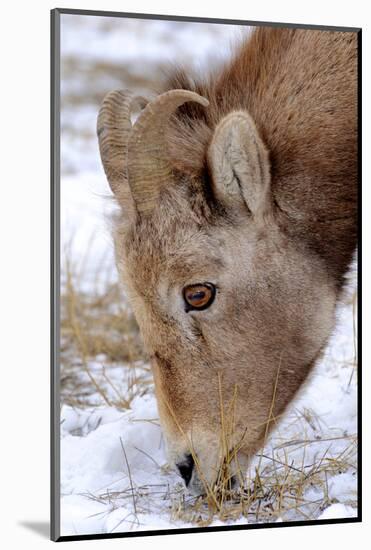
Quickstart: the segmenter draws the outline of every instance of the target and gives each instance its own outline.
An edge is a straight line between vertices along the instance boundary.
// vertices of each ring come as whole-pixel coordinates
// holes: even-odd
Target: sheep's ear
[[[259,135],[255,125],[249,114],[245,112],[233,112],[223,118],[216,128],[208,152],[208,161],[211,169],[213,190],[217,199],[227,207],[247,207],[252,215],[263,213],[269,207],[270,199],[270,169],[268,152]]]

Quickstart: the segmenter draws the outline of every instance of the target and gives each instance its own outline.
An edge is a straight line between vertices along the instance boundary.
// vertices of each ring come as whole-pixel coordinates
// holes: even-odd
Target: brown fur
[[[220,462],[220,410],[218,380],[222,380],[223,396],[228,403],[237,387],[236,422],[233,444],[243,437],[241,456],[250,457],[263,442],[276,379],[278,384],[273,415],[280,415],[301,386],[324,347],[333,327],[335,302],[356,245],[356,185],[357,169],[356,110],[357,50],[355,33],[259,28],[240,48],[235,58],[225,68],[205,82],[195,82],[181,71],[171,77],[168,87],[194,90],[210,100],[209,109],[190,102],[178,110],[168,131],[170,154],[174,169],[174,178],[162,192],[158,205],[150,216],[122,216],[114,231],[118,269],[125,283],[147,347],[151,356],[161,419],[172,459],[177,463],[189,452],[190,442],[208,483],[214,481]],[[241,128],[252,136],[252,149],[242,147],[247,160],[242,163],[243,175],[239,194],[234,182],[225,183],[225,163],[236,155],[239,133],[232,127],[223,138],[220,122],[224,121],[228,131],[229,113],[241,119]],[[217,286],[216,302],[206,311],[185,313],[182,294],[185,285],[209,281]],[[260,164],[254,174],[270,173],[270,180],[252,181],[248,164],[256,153]],[[189,486],[195,493],[200,491],[200,474],[195,473]],[[216,177],[219,149],[227,157]],[[267,162],[260,137],[269,153]]]
[[[206,163],[206,150],[216,124],[228,113],[234,110],[246,109],[252,117],[269,151],[272,169],[272,193],[277,206],[284,214],[285,229],[291,236],[305,241],[323,258],[340,286],[356,244],[357,175],[357,33],[346,32],[258,28],[247,44],[243,44],[233,61],[221,72],[210,77],[209,81],[196,82],[184,72],[178,70],[170,79],[166,87],[190,89],[209,99],[211,105],[206,109],[189,102],[180,108],[169,138],[171,156],[176,167],[192,174],[209,176]]]

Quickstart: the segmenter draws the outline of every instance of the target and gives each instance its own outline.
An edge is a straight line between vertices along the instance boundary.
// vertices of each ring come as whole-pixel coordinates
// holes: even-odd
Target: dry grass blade
[[[84,279],[82,263],[79,267],[71,261],[67,250],[64,263],[61,292],[61,397],[63,403],[80,408],[98,404],[97,395],[104,404],[122,409],[128,409],[132,400],[136,395],[141,395],[152,388],[152,377],[148,366],[144,366],[147,359],[136,322],[130,310],[123,305],[124,301],[122,291],[118,283],[96,284],[91,291],[84,290],[81,283]],[[122,369],[122,364],[126,365],[127,379],[125,385],[125,392],[120,391],[111,375],[115,370]],[[100,363],[100,369],[91,367]],[[142,368],[137,369],[138,362]]]
[[[130,485],[132,493],[133,501],[133,505],[135,513],[136,516],[137,514],[136,502],[135,497],[135,492],[132,479],[131,472],[126,453],[123,443],[122,439],[120,438],[121,447],[125,458],[125,462],[127,467],[128,474],[130,482]]]

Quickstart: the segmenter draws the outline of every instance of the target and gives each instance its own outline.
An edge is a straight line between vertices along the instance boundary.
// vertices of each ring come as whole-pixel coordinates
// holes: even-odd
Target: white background
[[[1,545],[6,548],[38,548],[53,544],[47,538],[47,524],[49,517],[49,187],[49,47],[50,41],[49,10],[58,7],[228,18],[247,20],[358,26],[363,26],[364,98],[371,97],[369,85],[370,43],[368,29],[371,19],[366,13],[367,3],[361,0],[328,2],[312,0],[308,2],[264,0],[254,3],[231,0],[226,3],[194,0],[152,1],[80,0],[77,4],[44,0],[29,2],[23,0],[16,3],[15,7],[2,5],[1,16],[1,153],[2,167],[0,211],[1,261],[1,331],[0,458],[1,486],[0,507]],[[289,548],[335,547],[340,549],[364,545],[367,538],[371,538],[370,503],[367,487],[371,487],[368,462],[370,455],[370,405],[365,402],[363,444],[365,449],[364,464],[364,524],[324,526],[247,531],[149,537],[123,540],[70,542],[68,547],[91,548],[113,547],[140,548],[204,547],[208,545]],[[367,340],[370,323],[370,263],[367,251],[370,235],[369,211],[370,207],[370,172],[366,157],[370,147],[370,126],[365,124],[363,140],[365,154],[363,207],[365,222],[363,237],[365,243],[363,300],[365,313],[363,330],[364,336],[363,385],[365,397],[370,386],[370,349]],[[369,122],[370,110],[365,101],[363,112],[365,122]]]

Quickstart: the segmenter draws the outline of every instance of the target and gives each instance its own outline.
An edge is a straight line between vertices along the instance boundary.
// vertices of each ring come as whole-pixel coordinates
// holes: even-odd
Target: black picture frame
[[[354,523],[362,521],[362,368],[362,228],[362,175],[361,171],[362,159],[362,92],[362,73],[361,69],[362,55],[362,28],[281,23],[264,21],[237,20],[134,13],[56,8],[51,11],[51,194],[51,362],[50,427],[51,451],[50,455],[51,467],[51,499],[50,503],[51,539],[55,541],[65,541],[135,537],[171,534],[185,534],[192,533],[275,528],[294,526],[306,526],[324,524]],[[358,303],[357,315],[358,319],[358,433],[359,437],[358,448],[358,516],[351,518],[296,521],[290,522],[203,527],[166,529],[87,535],[61,536],[60,529],[60,396],[60,222],[60,48],[60,18],[62,14],[107,17],[145,19],[153,19],[169,21],[199,22],[236,25],[245,25],[311,29],[350,32],[357,33],[358,41],[358,171],[359,175],[358,196],[358,265],[357,269]]]

